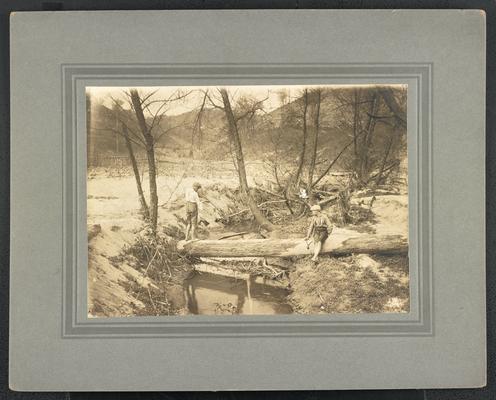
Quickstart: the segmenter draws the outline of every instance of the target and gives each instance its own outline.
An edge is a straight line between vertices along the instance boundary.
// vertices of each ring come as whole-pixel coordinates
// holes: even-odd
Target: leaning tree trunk
[[[155,160],[154,139],[147,124],[144,116],[140,97],[136,89],[132,89],[130,92],[132,104],[137,118],[139,127],[145,141],[145,145],[147,157],[150,195],[149,215],[150,225],[153,235],[155,235],[157,231],[158,207],[158,200],[156,178],[156,165]]]
[[[150,217],[149,209],[143,192],[142,186],[139,169],[137,163],[132,146],[132,145],[127,128],[124,124],[122,127],[123,134],[131,163],[135,178],[142,213],[145,219],[148,221]]]
[[[241,190],[249,208],[259,225],[270,231],[274,229],[274,225],[262,214],[253,198],[248,185],[243,153],[240,139],[238,129],[227,92],[225,89],[219,89],[223,100],[225,113],[228,124],[228,130],[227,130],[229,137],[234,149],[238,173]]]

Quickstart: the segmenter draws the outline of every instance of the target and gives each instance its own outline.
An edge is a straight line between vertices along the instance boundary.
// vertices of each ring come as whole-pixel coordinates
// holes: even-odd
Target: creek
[[[184,291],[188,309],[191,314],[204,315],[234,314],[253,315],[289,314],[293,312],[291,307],[287,302],[286,297],[289,293],[287,289],[273,286],[254,276],[249,276],[244,279],[236,278],[205,272],[198,272],[184,282]]]

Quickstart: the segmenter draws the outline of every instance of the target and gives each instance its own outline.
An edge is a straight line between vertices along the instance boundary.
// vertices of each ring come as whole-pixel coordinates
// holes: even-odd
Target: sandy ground
[[[405,193],[398,195],[382,195],[376,196],[376,198],[371,209],[374,215],[375,220],[373,226],[375,233],[383,235],[392,234],[399,234],[408,237],[408,197]],[[369,203],[372,199],[369,197],[359,199]]]
[[[89,242],[89,269],[88,306],[90,316],[127,316],[136,315],[136,310],[144,307],[143,303],[132,297],[126,288],[131,280],[145,287],[156,284],[144,277],[142,273],[125,262],[113,262],[125,246],[129,246],[138,232],[142,229],[134,177],[110,177],[98,176],[87,181],[88,209],[88,226],[99,224],[102,231]],[[408,294],[408,262],[407,258],[375,257],[360,255],[339,259],[323,257],[321,263],[315,266],[306,258],[296,260],[289,275],[293,292],[290,299],[295,310],[302,313],[365,312],[407,312],[409,307]],[[210,223],[208,230],[211,234],[224,228],[215,220],[219,215],[219,210],[231,212],[234,206],[232,193],[238,186],[237,180],[222,180],[222,187],[214,179],[200,179],[187,177],[175,178],[160,176],[157,181],[159,193],[159,227],[174,226],[183,228],[184,209],[183,202],[184,190],[198,180],[205,189],[205,194],[212,202],[205,202],[201,216]],[[369,229],[378,234],[395,234],[408,235],[408,198],[406,194],[376,196],[371,211],[374,217]],[[304,236],[307,221],[302,220],[297,224],[281,231],[291,236]],[[338,229],[359,235],[361,230],[352,226]],[[352,201],[369,204],[371,198],[363,197]],[[145,189],[147,184],[145,175],[144,184]]]
[[[87,204],[88,224],[100,224],[102,228],[116,225],[128,231],[139,229],[142,224],[139,213],[139,204],[136,192],[136,185],[134,177],[99,177],[88,180],[87,189],[88,204]],[[177,225],[185,215],[181,210],[185,189],[192,186],[193,182],[198,182],[206,189],[205,194],[212,201],[203,203],[202,217],[206,219],[213,227],[221,226],[214,221],[218,214],[216,208],[228,209],[228,205],[231,201],[228,197],[215,190],[218,181],[210,179],[194,178],[189,177],[181,178],[174,178],[159,176],[157,182],[159,201],[159,224],[168,224]],[[234,190],[238,187],[238,180],[222,180],[222,186]],[[148,197],[146,175],[143,190],[147,199]]]

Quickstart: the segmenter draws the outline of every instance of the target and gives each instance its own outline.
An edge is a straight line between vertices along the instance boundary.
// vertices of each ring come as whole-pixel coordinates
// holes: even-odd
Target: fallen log
[[[224,240],[211,240],[179,241],[177,250],[191,255],[207,257],[287,257],[310,254],[314,251],[312,241],[307,242],[302,238],[293,238],[289,239],[256,239]],[[321,253],[326,253],[333,256],[341,256],[355,253],[360,254],[408,254],[408,240],[402,235],[383,235],[365,234],[352,236],[348,233],[332,233],[323,245]]]

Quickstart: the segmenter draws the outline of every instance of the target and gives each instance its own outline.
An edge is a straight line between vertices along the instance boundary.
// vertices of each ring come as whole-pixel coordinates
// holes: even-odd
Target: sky
[[[203,99],[203,91],[208,89],[214,102],[221,104],[221,100],[217,90],[217,86],[166,86],[162,87],[136,87],[142,96],[157,91],[150,99],[156,100],[165,99],[172,97],[176,97],[178,91],[186,92],[190,92],[185,98],[177,101],[171,102],[166,112],[167,115],[177,115],[197,109],[201,106]],[[263,104],[265,111],[269,112],[281,106],[280,94],[283,90],[292,99],[298,97],[304,88],[320,87],[324,88],[365,87],[371,87],[375,85],[272,85],[268,86],[256,85],[251,86],[225,86],[232,100],[236,100],[240,96],[248,96],[253,97],[259,100],[266,99]],[[110,108],[112,107],[113,99],[126,101],[122,106],[128,109],[126,92],[130,87],[98,87],[95,86],[86,88],[86,92],[91,94],[93,104],[101,103]],[[155,112],[152,107],[158,107],[159,103],[155,103],[151,108]],[[398,87],[403,85],[388,85]]]

